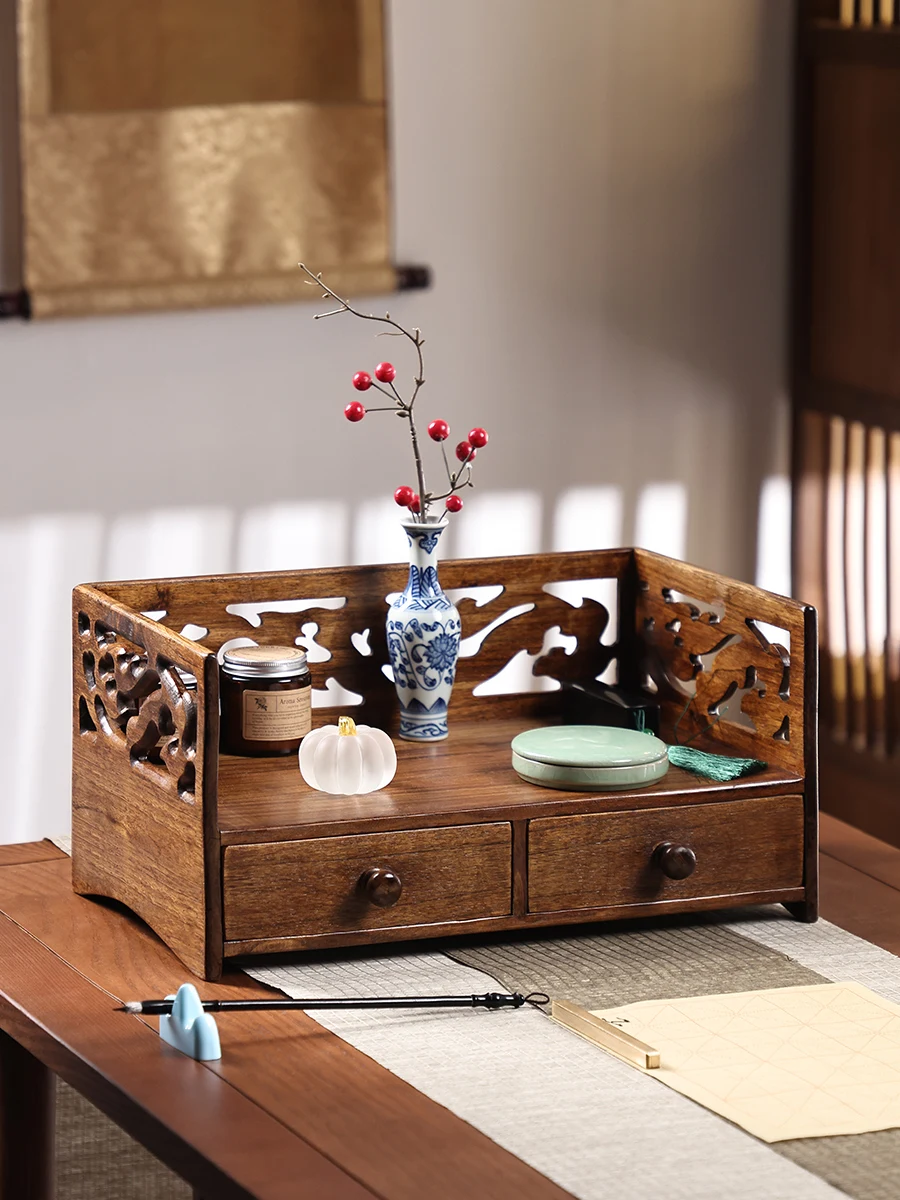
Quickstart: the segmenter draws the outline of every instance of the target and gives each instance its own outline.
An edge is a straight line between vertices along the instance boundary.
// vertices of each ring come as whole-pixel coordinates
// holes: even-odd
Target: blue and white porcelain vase
[[[394,680],[401,707],[400,738],[419,741],[437,741],[448,737],[448,707],[456,670],[461,630],[459,613],[440,587],[437,568],[437,544],[446,524],[403,522],[410,546],[410,570],[406,588],[390,607],[387,620],[387,640]]]

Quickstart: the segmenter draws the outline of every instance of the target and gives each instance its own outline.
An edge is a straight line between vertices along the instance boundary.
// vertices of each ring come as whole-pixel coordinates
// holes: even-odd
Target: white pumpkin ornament
[[[382,730],[364,725],[357,726],[352,718],[341,716],[337,726],[326,726],[315,729],[304,737],[299,750],[299,766],[303,778],[310,787],[327,793],[349,795],[363,794],[382,789],[393,779],[397,764],[396,752],[390,737]]]

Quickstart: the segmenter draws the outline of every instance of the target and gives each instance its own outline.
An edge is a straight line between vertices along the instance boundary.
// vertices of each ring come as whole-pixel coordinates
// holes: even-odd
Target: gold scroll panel
[[[390,249],[385,105],[380,67],[383,50],[378,0],[274,0],[266,5],[234,0],[225,9],[209,0],[141,0],[126,6],[99,0],[20,0],[25,275],[35,317],[290,300],[311,295],[296,266],[301,259],[326,273],[332,285],[349,292],[391,291],[397,284]],[[332,42],[340,67],[322,67],[323,46]]]

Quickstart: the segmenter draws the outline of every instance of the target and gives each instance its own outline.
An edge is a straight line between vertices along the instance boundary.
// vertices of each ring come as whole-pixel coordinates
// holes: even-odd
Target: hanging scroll
[[[297,261],[315,265],[341,292],[384,292],[397,286],[391,263],[381,0],[46,0],[19,0],[20,107],[25,281],[35,317],[292,300],[308,295]]]

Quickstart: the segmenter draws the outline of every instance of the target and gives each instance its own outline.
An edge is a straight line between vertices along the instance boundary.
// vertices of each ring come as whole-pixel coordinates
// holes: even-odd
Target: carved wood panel
[[[673,739],[683,743],[703,735],[800,774],[804,771],[804,741],[805,659],[803,605],[677,562],[638,552],[639,579],[636,624],[642,647],[642,671],[661,703],[666,731]]]
[[[388,597],[404,588],[407,570],[400,566],[380,566],[102,586],[120,602],[152,614],[165,626],[194,637],[201,646],[216,652],[239,638],[266,644],[299,644],[308,651],[318,707],[350,708],[346,692],[365,704],[365,720],[388,723],[397,708],[393,685],[383,669],[388,662],[385,631]],[[482,711],[491,691],[490,705],[502,704],[496,693],[520,695],[558,689],[559,681],[592,679],[613,667],[618,651],[614,636],[617,581],[631,555],[623,550],[490,560],[449,561],[440,566],[442,586],[453,595],[462,619],[462,647],[451,706],[457,716]]]
[[[804,771],[804,605],[644,551],[617,550],[509,558],[447,561],[440,566],[441,581],[461,613],[463,638],[450,715],[473,716],[509,712],[523,715],[559,712],[558,698],[540,688],[557,689],[560,681],[585,680],[618,670],[629,684],[649,683],[658,693],[668,736],[680,717],[676,737],[683,742],[699,734],[802,775]],[[216,652],[238,637],[267,644],[296,642],[308,650],[318,706],[331,709],[352,707],[352,698],[365,703],[355,716],[389,726],[397,711],[394,689],[383,669],[388,660],[384,628],[388,598],[405,586],[406,567],[393,565],[102,585],[118,606],[155,615],[164,628],[195,636],[198,648]],[[616,630],[616,588],[629,608],[624,629]],[[635,570],[641,585],[633,591]]]
[[[193,803],[196,795],[199,696],[187,687],[174,664],[162,654],[149,653],[123,637],[102,620],[79,610],[76,615],[75,686],[78,736],[105,739],[122,750],[136,767],[150,771],[159,782],[174,788],[183,800]]]

